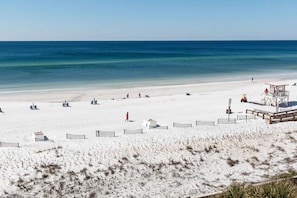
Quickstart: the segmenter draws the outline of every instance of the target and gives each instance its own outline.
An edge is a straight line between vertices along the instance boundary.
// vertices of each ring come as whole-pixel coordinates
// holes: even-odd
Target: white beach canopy
[[[153,120],[154,119],[150,119],[148,120],[144,120],[143,123],[143,127],[151,129],[149,128],[156,128],[157,126],[157,121]]]

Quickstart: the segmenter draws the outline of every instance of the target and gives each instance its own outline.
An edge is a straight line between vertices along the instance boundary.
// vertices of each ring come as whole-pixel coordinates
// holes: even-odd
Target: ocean
[[[297,41],[130,41],[57,41],[41,42],[0,42],[0,91],[31,90],[75,88],[113,88],[130,87],[143,85],[147,86],[188,83],[200,83],[214,81],[253,79],[271,77],[295,78],[297,70]]]

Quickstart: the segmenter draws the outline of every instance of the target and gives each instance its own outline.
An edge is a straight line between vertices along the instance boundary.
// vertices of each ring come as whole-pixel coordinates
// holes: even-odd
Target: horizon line
[[[191,40],[181,39],[179,40],[0,40],[0,42],[201,42],[220,41],[224,42],[225,41],[297,41],[297,39],[237,39],[231,40],[233,39],[227,40],[229,39],[225,39],[219,40],[221,39],[205,40]]]

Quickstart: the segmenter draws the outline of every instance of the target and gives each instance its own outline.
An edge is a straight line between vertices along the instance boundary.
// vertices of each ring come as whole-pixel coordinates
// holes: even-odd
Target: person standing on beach
[[[252,82],[253,84],[253,80],[254,80],[252,76]]]
[[[129,97],[129,93],[127,93],[127,100]]]
[[[124,121],[129,121],[129,112],[127,112],[126,115],[126,120]]]
[[[139,92],[139,98],[141,98],[141,94]]]

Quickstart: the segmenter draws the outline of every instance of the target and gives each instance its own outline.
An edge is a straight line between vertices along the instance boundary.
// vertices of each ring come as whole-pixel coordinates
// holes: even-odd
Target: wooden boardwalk
[[[252,110],[248,109],[246,109],[246,113],[249,113],[254,114],[267,120],[269,123],[270,124],[277,122],[284,122],[293,121],[297,121],[297,109],[287,110],[289,111],[283,111],[275,113],[262,110],[256,109]]]

